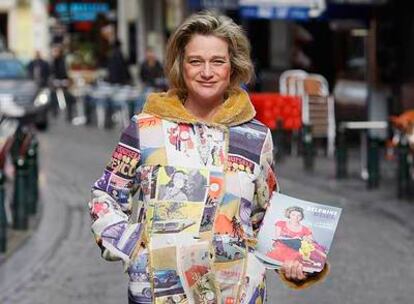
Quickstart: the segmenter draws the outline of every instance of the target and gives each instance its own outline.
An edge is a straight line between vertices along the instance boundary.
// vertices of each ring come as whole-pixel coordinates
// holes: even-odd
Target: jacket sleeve
[[[134,251],[141,242],[143,228],[143,224],[139,223],[135,223],[131,221],[131,213],[132,197],[139,187],[139,183],[137,171],[140,161],[139,138],[136,115],[128,126],[123,132],[120,139],[113,152],[110,160],[107,164],[102,175],[94,184],[92,188],[92,197],[89,203],[89,209],[92,220],[92,228],[97,244],[102,248],[102,256],[108,260],[122,260],[128,264]]]
[[[274,168],[273,151],[273,144],[271,135],[270,130],[268,130],[262,149],[260,160],[260,168],[259,173],[255,181],[255,190],[254,199],[251,217],[252,225],[256,236],[258,232],[262,222],[271,198],[272,193],[279,190],[276,176]]]

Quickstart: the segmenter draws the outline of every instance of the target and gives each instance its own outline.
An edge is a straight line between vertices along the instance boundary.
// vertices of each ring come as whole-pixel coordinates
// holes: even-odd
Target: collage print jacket
[[[255,111],[246,92],[240,91],[229,97],[214,116],[211,123],[200,122],[188,112],[173,91],[165,93],[154,93],[149,96],[142,112],[132,118],[131,124],[123,132],[101,177],[94,184],[89,208],[92,219],[92,230],[106,260],[122,260],[130,279],[128,296],[130,303],[264,303],[266,294],[265,283],[265,269],[252,252],[255,244],[255,239],[272,193],[278,189],[273,164],[273,146],[269,129],[254,119]]]

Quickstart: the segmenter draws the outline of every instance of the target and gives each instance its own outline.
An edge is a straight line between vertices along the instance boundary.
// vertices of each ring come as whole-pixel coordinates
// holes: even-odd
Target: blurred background
[[[127,279],[120,264],[104,262],[92,237],[87,207],[90,187],[101,173],[122,130],[134,113],[140,111],[149,92],[166,90],[169,84],[163,75],[163,60],[169,35],[191,13],[205,9],[215,10],[230,17],[243,27],[251,43],[256,75],[252,83],[240,85],[249,93],[257,112],[256,118],[270,127],[276,148],[276,168],[282,193],[343,208],[343,213],[329,257],[333,269],[326,281],[310,290],[294,291],[285,288],[272,271],[268,273],[268,303],[412,303],[414,272],[414,220],[414,167],[414,12],[411,1],[397,0],[73,0],[0,0],[0,303],[127,303],[126,285]]]

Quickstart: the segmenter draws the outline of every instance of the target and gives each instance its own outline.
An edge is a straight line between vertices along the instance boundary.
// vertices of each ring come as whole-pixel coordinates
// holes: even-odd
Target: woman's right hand
[[[285,261],[282,266],[281,270],[285,275],[288,280],[299,281],[301,281],[307,278],[306,274],[303,270],[303,264],[296,260],[291,260],[289,261]]]

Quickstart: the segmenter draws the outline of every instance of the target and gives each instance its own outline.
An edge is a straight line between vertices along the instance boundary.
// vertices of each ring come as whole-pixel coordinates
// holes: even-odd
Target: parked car
[[[18,119],[22,124],[33,123],[40,129],[46,129],[48,125],[48,109],[50,102],[50,93],[48,88],[39,88],[35,82],[28,77],[24,66],[13,54],[7,53],[0,53],[0,114],[6,117]]]

